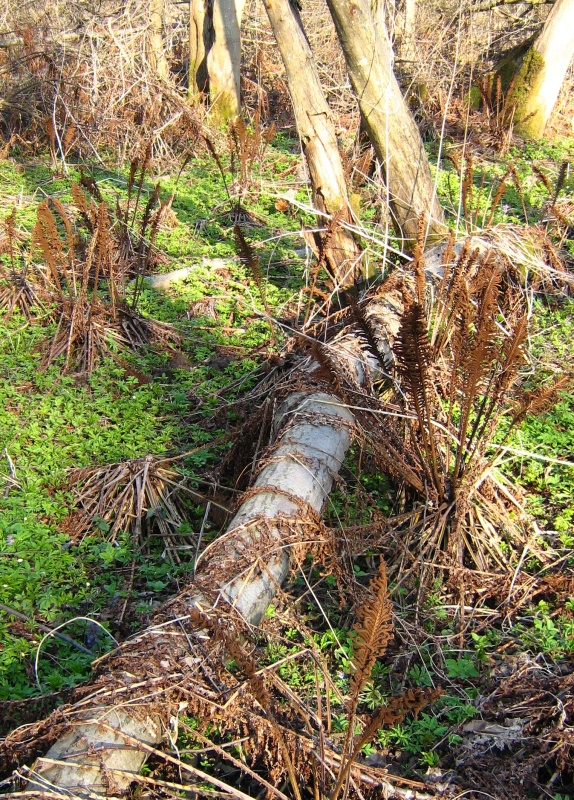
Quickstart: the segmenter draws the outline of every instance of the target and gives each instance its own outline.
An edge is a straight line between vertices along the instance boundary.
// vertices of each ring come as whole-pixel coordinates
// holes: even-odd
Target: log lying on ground
[[[203,667],[205,652],[190,643],[198,628],[189,622],[196,609],[235,609],[247,624],[257,625],[289,570],[291,549],[318,532],[318,517],[349,447],[355,422],[351,412],[336,395],[321,389],[311,376],[318,366],[310,361],[293,391],[280,405],[275,417],[276,442],[267,455],[253,487],[246,494],[226,534],[213,542],[199,559],[193,583],[157,613],[152,626],[117,649],[100,663],[92,694],[60,714],[58,722],[68,728],[44,758],[38,760],[28,788],[36,790],[66,789],[80,796],[124,793],[147,757],[145,749],[133,745],[138,742],[157,744],[168,727],[174,706],[177,716],[177,691],[182,696],[191,687],[216,706],[219,696],[204,678]],[[390,363],[393,357],[393,344],[403,311],[403,296],[400,285],[391,283],[372,298],[366,311],[374,323],[378,347]],[[333,365],[358,385],[369,384],[377,368],[359,335],[348,330],[327,348]],[[427,281],[432,285],[441,275],[441,248],[434,248],[426,257]]]
[[[144,277],[144,283],[148,286],[155,289],[165,289],[180,281],[184,280],[198,268],[195,264],[166,273],[162,273],[150,275]],[[216,258],[212,259],[203,259],[201,265],[208,268],[215,269],[227,268],[234,263],[232,259]]]
[[[290,547],[300,542],[301,525],[318,517],[350,445],[354,418],[337,397],[320,391],[298,391],[284,400],[275,417],[277,436],[273,450],[226,532],[206,550],[198,563],[194,583],[157,616],[160,622],[125,644],[107,659],[107,678],[114,676],[114,706],[96,702],[87,711],[85,702],[70,710],[68,718],[72,728],[36,763],[27,789],[47,791],[57,787],[81,796],[100,794],[112,796],[125,792],[148,756],[146,752],[133,747],[133,739],[151,745],[158,744],[169,723],[169,710],[152,709],[153,689],[141,696],[141,687],[159,687],[171,672],[181,682],[187,661],[194,674],[186,679],[196,680],[197,665],[189,657],[188,645],[175,642],[169,614],[173,614],[177,636],[192,608],[234,607],[248,624],[257,624],[285,578],[290,566]],[[333,352],[360,384],[374,365],[354,337],[345,337]]]
[[[65,711],[64,733],[29,773],[28,790],[51,791],[56,787],[77,796],[99,795],[116,796],[125,792],[149,755],[146,749],[133,746],[138,741],[147,746],[159,744],[169,726],[170,704],[153,702],[168,684],[198,684],[199,658],[190,658],[190,634],[184,627],[195,607],[206,611],[219,606],[236,609],[248,625],[257,624],[287,575],[290,564],[290,549],[317,532],[317,520],[350,444],[355,421],[352,414],[336,395],[314,389],[312,377],[309,390],[294,390],[280,406],[275,416],[275,443],[252,488],[248,490],[226,533],[209,546],[199,559],[193,583],[155,615],[153,626],[125,643],[105,659],[105,675],[100,666],[93,694]],[[366,351],[361,336],[349,331],[328,348],[333,363],[359,386],[370,383],[380,367]],[[372,299],[367,310],[377,331],[378,347],[391,365],[393,344],[403,311],[403,298],[400,288],[388,289]],[[433,248],[427,259],[428,274],[434,282],[440,262],[440,248]],[[310,376],[319,366],[310,359],[305,372]]]

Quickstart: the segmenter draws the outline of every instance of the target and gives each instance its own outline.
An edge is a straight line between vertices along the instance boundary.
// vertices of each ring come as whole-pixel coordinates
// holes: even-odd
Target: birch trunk
[[[118,707],[95,704],[85,710],[85,701],[68,715],[73,727],[35,765],[28,788],[35,790],[65,789],[77,796],[100,795],[114,796],[126,792],[131,782],[130,774],[138,773],[148,755],[133,746],[133,739],[152,745],[159,743],[169,723],[169,713],[149,713],[145,702],[126,702],[126,689],[146,685],[152,698],[154,685],[165,682],[171,669],[183,669],[190,650],[178,651],[173,628],[179,633],[189,611],[195,607],[206,609],[216,605],[232,605],[249,624],[257,624],[285,578],[290,565],[290,545],[297,542],[288,532],[321,511],[350,444],[354,417],[336,396],[320,392],[298,392],[289,397],[276,413],[275,424],[278,434],[272,457],[262,470],[225,534],[208,548],[198,563],[194,583],[169,605],[168,615],[177,619],[171,626],[163,622],[165,612],[155,617],[159,624],[124,644],[116,656],[111,655],[107,670],[119,678],[116,690]],[[361,383],[372,364],[363,356],[359,342],[351,336],[338,347],[338,355]],[[218,577],[227,565],[232,574],[218,587]]]
[[[517,132],[530,138],[538,139],[542,137],[564,81],[566,74],[574,56],[574,0],[557,0],[552,7],[542,31],[524,57],[516,77],[511,96],[514,107],[514,125]]]
[[[426,213],[428,220],[428,235],[431,242],[444,238],[447,232],[442,209],[437,198],[429,164],[417,126],[404,100],[393,70],[393,54],[387,31],[382,27],[380,15],[375,26],[368,0],[327,0],[344,53],[350,78],[359,103],[363,125],[384,168],[394,222],[398,232],[404,237],[404,248],[411,251],[416,241],[420,215]]]
[[[170,720],[169,702],[158,700],[171,681],[198,686],[202,676],[200,658],[190,658],[189,638],[198,632],[185,625],[193,608],[235,608],[249,624],[257,624],[288,572],[291,547],[301,543],[303,525],[321,511],[350,444],[355,421],[350,410],[335,396],[311,388],[307,392],[300,390],[287,397],[275,415],[275,445],[226,532],[203,552],[192,584],[156,614],[153,626],[125,643],[107,658],[109,680],[96,681],[93,694],[62,712],[72,726],[37,764],[28,788],[53,794],[55,789],[63,789],[77,796],[119,795],[128,791],[132,774],[138,773],[147,755],[136,747],[137,743],[158,744]],[[386,369],[392,365],[394,344],[404,309],[404,294],[399,282],[373,296],[364,312],[371,318],[379,351],[383,354]],[[377,378],[377,366],[361,345],[361,336],[350,332],[329,346],[333,364],[361,386]],[[428,291],[442,278],[441,248],[436,247],[425,254]],[[487,240],[478,239],[471,243],[484,253],[492,247]],[[307,372],[312,373],[319,365],[309,362]],[[461,251],[461,244],[454,247],[455,256]],[[212,691],[218,703],[221,695]]]
[[[265,7],[284,63],[297,125],[309,171],[313,194],[313,202],[320,215],[320,224],[324,224],[325,219],[322,215],[331,216],[336,215],[342,223],[353,220],[348,200],[344,170],[331,113],[322,89],[313,55],[303,29],[300,17],[294,3],[289,0],[266,0]],[[326,255],[329,269],[339,285],[343,287],[352,285],[361,255],[360,250],[351,233],[340,225],[336,225],[330,235]]]
[[[151,0],[150,5],[150,23],[148,35],[150,64],[155,74],[162,80],[166,80],[169,72],[163,38],[164,12],[165,14],[164,0]]]

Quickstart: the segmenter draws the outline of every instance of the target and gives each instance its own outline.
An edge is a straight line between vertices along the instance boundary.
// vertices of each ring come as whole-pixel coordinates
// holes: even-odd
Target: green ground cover
[[[88,677],[91,660],[114,644],[110,634],[118,639],[145,625],[152,607],[183,586],[192,572],[195,552],[189,551],[174,566],[157,536],[141,547],[126,530],[110,543],[108,523],[97,519],[80,537],[74,533],[74,495],[68,483],[69,470],[154,455],[170,456],[192,451],[176,467],[194,489],[202,490],[230,442],[225,440],[236,415],[232,402],[254,384],[267,357],[281,345],[282,335],[265,318],[266,306],[276,318],[294,320],[301,309],[299,295],[305,268],[298,232],[304,213],[277,209],[277,193],[304,191],[286,175],[298,161],[297,148],[281,137],[248,179],[232,172],[226,159],[224,176],[208,156],[191,160],[181,175],[162,175],[161,199],[173,196],[171,221],[162,224],[155,241],[160,272],[193,265],[190,275],[166,293],[143,288],[137,307],[144,316],[174,325],[182,340],[177,352],[151,346],[131,352],[110,343],[109,353],[89,375],[62,374],[60,362],[42,366],[45,344],[56,327],[46,314],[0,316],[0,684],[0,699],[16,699],[69,687]],[[376,743],[387,752],[399,753],[410,770],[437,766],[445,749],[460,744],[460,725],[477,716],[477,698],[503,647],[556,664],[571,661],[574,653],[573,602],[538,597],[512,619],[453,644],[452,612],[439,579],[429,590],[420,617],[429,639],[416,645],[408,659],[392,669],[377,664],[360,702],[370,709],[404,686],[426,687],[447,681],[445,694],[428,712],[380,732]],[[574,531],[574,468],[551,460],[571,461],[574,450],[574,393],[565,391],[551,411],[528,418],[505,445],[511,447],[500,468],[524,489],[524,502],[540,527],[539,548],[551,547],[561,555],[560,574],[572,575]],[[547,175],[551,187],[559,183],[562,163],[573,157],[574,142],[512,152],[506,161],[475,162],[467,197],[467,225],[472,230],[486,222],[540,222],[552,192],[531,165]],[[269,645],[265,657],[273,663],[304,645],[312,646],[327,660],[339,691],[346,692],[353,641],[348,612],[340,609],[332,574],[311,573],[331,620],[331,632],[311,601],[301,620],[308,632],[292,631],[281,645]],[[20,232],[17,261],[24,264],[39,202],[50,196],[71,205],[71,184],[82,176],[74,166],[66,177],[56,176],[47,164],[14,158],[0,162],[0,218],[16,209],[15,226]],[[538,299],[534,305],[530,361],[549,378],[571,358],[574,305],[567,297]],[[347,487],[334,494],[326,516],[330,524],[359,525],[370,502],[387,514],[393,503],[393,488],[385,476],[355,472],[354,453],[342,473]],[[233,228],[238,216],[259,258],[265,280],[265,305],[255,278],[235,257]],[[127,203],[128,170],[92,168],[91,173],[109,207]],[[464,177],[453,163],[439,172],[438,187],[453,220],[458,216]],[[295,687],[311,685],[313,675],[291,660],[282,669],[283,680]],[[38,624],[54,627],[64,623],[63,631],[90,652],[50,637],[38,652],[43,633]],[[204,509],[188,501],[181,533],[201,527]],[[401,630],[406,631],[413,619],[399,586],[393,595]],[[366,584],[372,571],[371,553],[356,560],[355,575]],[[497,187],[511,162],[517,171],[494,205]],[[562,179],[559,196],[567,200],[574,188],[571,169]],[[334,732],[344,731],[345,717],[334,695]],[[525,554],[524,567],[534,574],[541,566],[533,552]],[[154,180],[147,176],[141,188],[146,197],[153,193]],[[570,230],[561,242],[570,253],[574,248]],[[218,526],[208,522],[206,536],[213,536]]]

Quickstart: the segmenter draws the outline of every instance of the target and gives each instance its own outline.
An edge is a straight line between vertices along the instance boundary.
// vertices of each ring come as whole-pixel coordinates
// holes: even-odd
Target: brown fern
[[[489,216],[485,224],[487,228],[492,224],[495,212],[503,197],[507,187],[507,182],[508,178],[511,174],[511,168],[509,167],[501,179],[491,204],[491,208]]]
[[[557,394],[571,387],[574,382],[574,371],[569,371],[566,374],[556,378],[548,385],[542,386],[538,389],[530,392],[526,392],[521,400],[516,406],[511,422],[504,441],[508,439],[512,430],[523,421],[526,416],[530,414],[535,415],[541,414],[550,409],[555,402]]]
[[[254,250],[245,237],[239,224],[235,223],[233,228],[234,232],[236,247],[241,261],[250,271],[259,292],[264,309],[270,324],[270,334],[273,342],[277,345],[277,340],[273,329],[271,312],[267,302],[265,280],[261,269],[259,257]]]
[[[358,702],[360,693],[369,679],[376,659],[383,656],[392,637],[392,608],[388,593],[386,565],[381,557],[378,571],[371,581],[369,587],[369,598],[357,611],[358,620],[354,627],[357,634],[355,653],[353,657],[353,672],[350,682],[348,708],[352,713]],[[351,732],[354,726],[348,725]]]
[[[223,642],[226,649],[247,677],[252,694],[264,711],[279,745],[293,792],[296,800],[302,800],[296,773],[286,740],[275,713],[273,700],[255,660],[247,653],[241,640],[245,633],[237,623],[228,617],[221,617],[216,621],[211,616],[194,609],[195,623],[199,629],[203,628],[211,631],[215,638]]]
[[[470,205],[472,201],[473,189],[474,166],[473,162],[472,153],[467,153],[462,180],[462,187],[461,185],[463,211],[465,218],[469,219]]]
[[[555,206],[557,200],[561,190],[562,190],[568,172],[569,162],[562,160],[556,182],[556,186],[554,192],[552,200],[552,206]]]
[[[399,370],[412,401],[418,422],[418,428],[424,456],[422,463],[430,483],[435,488],[442,503],[443,484],[439,476],[438,454],[436,450],[432,415],[433,399],[433,389],[429,374],[431,354],[427,331],[426,318],[424,311],[418,303],[413,303],[404,311],[395,346],[395,353]]]
[[[368,599],[357,611],[357,622],[354,627],[357,634],[356,649],[353,659],[353,673],[350,680],[349,695],[347,702],[347,731],[342,750],[343,755],[335,787],[331,795],[332,800],[336,799],[348,775],[356,755],[352,745],[360,693],[369,679],[376,659],[384,655],[392,635],[392,608],[388,595],[386,564],[381,557],[378,572],[370,582]]]
[[[374,712],[361,734],[354,737],[353,748],[349,756],[342,762],[335,786],[330,796],[330,800],[336,800],[348,778],[351,770],[363,747],[371,741],[379,729],[397,724],[411,711],[416,718],[423,708],[436,702],[443,694],[442,688],[438,687],[433,689],[412,688],[403,694],[389,697],[386,705],[381,707]]]

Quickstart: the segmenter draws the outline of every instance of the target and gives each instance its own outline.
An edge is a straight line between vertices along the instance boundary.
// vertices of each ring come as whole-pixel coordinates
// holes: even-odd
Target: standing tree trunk
[[[245,0],[213,0],[213,19],[214,43],[207,56],[207,67],[209,75],[209,86],[212,118],[218,124],[223,125],[240,113],[240,77],[241,45],[240,30]]]
[[[289,0],[266,0],[265,6],[284,64],[298,129],[309,171],[314,205],[320,214],[337,217],[339,222],[350,222],[352,217],[348,202],[345,174],[330,110],[322,89],[313,55],[302,26],[301,20],[294,3]],[[339,285],[344,287],[352,284],[360,257],[360,250],[351,233],[340,225],[335,223],[328,235],[325,251],[327,266]]]
[[[400,27],[400,36],[398,54],[402,62],[407,63],[406,70],[408,73],[412,73],[412,64],[415,59],[416,0],[403,0],[401,6]]]
[[[541,32],[523,58],[511,92],[515,129],[518,133],[531,138],[537,139],[542,137],[574,54],[574,0],[556,0]]]
[[[213,44],[212,0],[189,0],[189,57],[188,94],[190,102],[195,103],[203,96],[207,94],[209,89],[209,78],[207,68],[207,53]]]
[[[428,233],[431,240],[445,238],[446,228],[443,212],[437,198],[429,164],[417,126],[404,100],[392,68],[393,54],[387,31],[383,27],[380,14],[376,27],[368,0],[327,0],[344,53],[350,78],[359,103],[363,125],[385,170],[395,226],[405,238],[405,249],[412,249],[417,238],[419,219],[424,212],[428,218]]]
[[[164,0],[150,0],[150,23],[148,35],[149,53],[149,58],[151,67],[155,74],[162,80],[167,79],[169,71],[164,45],[163,36],[164,15],[165,13]]]
[[[200,96],[210,94],[212,120],[219,125],[223,125],[240,113],[240,75],[241,45],[240,30],[245,0],[190,0],[189,37],[189,98],[195,102]]]

